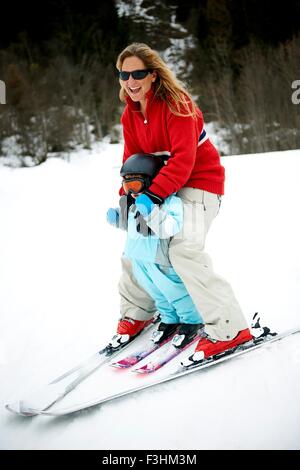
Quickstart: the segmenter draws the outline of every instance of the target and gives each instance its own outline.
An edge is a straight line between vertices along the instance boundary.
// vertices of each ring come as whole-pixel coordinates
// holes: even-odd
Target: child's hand
[[[106,215],[107,222],[112,225],[117,227],[119,224],[119,210],[115,208],[109,208]]]
[[[137,211],[143,216],[146,216],[150,214],[153,209],[155,205],[153,201],[145,194],[141,194],[136,198],[135,203]]]

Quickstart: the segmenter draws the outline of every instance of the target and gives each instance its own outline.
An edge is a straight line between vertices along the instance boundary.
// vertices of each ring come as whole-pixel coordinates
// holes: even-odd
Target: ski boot
[[[215,357],[213,356],[230,354],[232,352],[240,345],[249,341],[252,341],[253,338],[248,327],[238,333],[234,339],[227,341],[221,341],[211,338],[206,334],[204,333],[202,338],[199,341],[197,345],[194,353],[189,357],[183,360],[181,363],[184,367],[188,367],[192,365],[201,363],[205,360]]]
[[[259,314],[255,312],[251,325],[251,329],[247,328],[239,332],[237,336],[231,340],[227,341],[221,341],[210,338],[208,334],[203,333],[203,338],[200,339],[193,354],[188,358],[184,359],[181,363],[184,367],[188,367],[194,364],[198,364],[208,359],[212,359],[218,356],[218,357],[229,354],[235,351],[239,345],[252,341],[254,344],[265,340],[269,335],[274,336],[278,333],[272,333],[268,327],[261,327]]]
[[[172,345],[180,349],[184,347],[194,339],[203,325],[201,324],[185,324],[183,323],[179,326],[177,334],[174,337],[172,341]]]
[[[157,344],[161,343],[175,333],[176,330],[179,325],[178,323],[174,324],[168,324],[161,322],[160,323],[156,331],[153,332],[151,339],[155,344]]]
[[[149,320],[143,321],[137,320],[127,317],[125,317],[119,321],[117,329],[117,334],[113,336],[113,337],[109,345],[112,349],[117,349],[121,346],[123,346],[131,341],[135,337],[140,334],[143,329],[151,323],[154,322],[152,318]]]

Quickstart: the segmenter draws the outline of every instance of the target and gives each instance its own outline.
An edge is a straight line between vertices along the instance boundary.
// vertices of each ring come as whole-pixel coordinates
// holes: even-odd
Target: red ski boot
[[[145,321],[135,320],[128,317],[124,317],[123,319],[119,321],[117,329],[117,334],[111,339],[110,346],[113,348],[117,348],[121,345],[123,345],[128,342],[134,337],[140,333],[146,326],[153,322],[153,319]]]
[[[239,345],[252,340],[253,338],[248,328],[239,332],[237,336],[231,340],[227,341],[221,341],[212,339],[207,336],[200,339],[197,345],[194,354],[182,361],[182,365],[187,367],[188,366],[199,363],[203,360],[227,351]]]

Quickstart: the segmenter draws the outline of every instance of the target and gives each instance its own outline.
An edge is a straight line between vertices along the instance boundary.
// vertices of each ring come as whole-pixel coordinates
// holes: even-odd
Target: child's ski
[[[182,348],[175,347],[173,344],[176,339],[176,336],[174,337],[172,342],[169,342],[160,348],[155,352],[151,355],[149,362],[139,367],[132,369],[132,371],[137,373],[144,374],[155,372],[173,359],[187,349],[193,344],[200,339],[200,335],[196,335],[187,345]]]
[[[117,368],[128,368],[133,366],[144,359],[155,351],[163,347],[165,344],[170,343],[174,335],[173,335],[160,343],[155,343],[152,341],[150,339],[144,349],[141,347],[132,353],[116,362],[112,362],[110,365]]]

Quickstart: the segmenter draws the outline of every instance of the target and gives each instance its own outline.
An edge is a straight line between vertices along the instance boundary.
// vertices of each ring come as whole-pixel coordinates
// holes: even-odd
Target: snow
[[[116,5],[119,17],[126,16],[128,17],[133,16],[136,22],[141,21],[156,21],[156,19],[153,15],[149,15],[149,11],[153,10],[153,6],[149,6],[145,8],[143,5],[143,0],[136,0],[134,3],[130,2],[129,3],[123,0],[117,0]]]
[[[4,409],[5,404],[21,398],[97,351],[112,336],[119,314],[118,281],[120,274],[120,260],[125,234],[109,226],[105,219],[107,207],[117,205],[122,144],[95,144],[92,151],[83,150],[70,155],[69,161],[52,158],[38,167],[13,169],[0,166],[0,370],[1,374],[0,407],[0,449],[300,449],[300,334],[201,373],[197,373],[61,419],[42,416],[31,418],[14,416]],[[299,287],[300,275],[298,190],[300,182],[300,150],[281,152],[223,157],[222,162],[226,169],[226,191],[221,210],[209,233],[206,247],[214,262],[214,269],[230,281],[249,321],[255,311],[259,311],[265,323],[279,332],[299,325]],[[72,403],[72,396],[96,397],[106,387],[118,386],[120,372],[111,368],[105,372],[98,371],[67,398],[65,403]]]
[[[170,45],[165,51],[161,52],[161,56],[170,69],[176,74],[174,75],[180,74],[181,80],[187,80],[189,77],[193,69],[193,65],[191,62],[187,63],[185,57],[186,50],[190,50],[195,49],[196,45],[195,38],[191,35],[181,38],[170,38]],[[175,23],[171,26],[175,27]]]
[[[136,0],[133,2],[129,2],[122,0],[117,0],[116,5],[119,17],[129,17],[137,24],[142,23],[146,31],[153,28],[153,24],[160,25],[162,32],[167,28],[169,31],[169,38],[170,46],[159,52],[162,58],[168,66],[175,74],[180,76],[181,80],[186,80],[190,77],[193,67],[192,63],[187,63],[185,57],[187,49],[190,51],[196,48],[196,39],[193,34],[188,34],[188,31],[181,24],[176,22],[176,11],[177,7],[174,5],[170,5],[166,8],[158,1],[152,2],[150,6],[147,3],[145,7],[143,0]],[[167,11],[168,20],[164,21],[154,12],[157,7]]]

